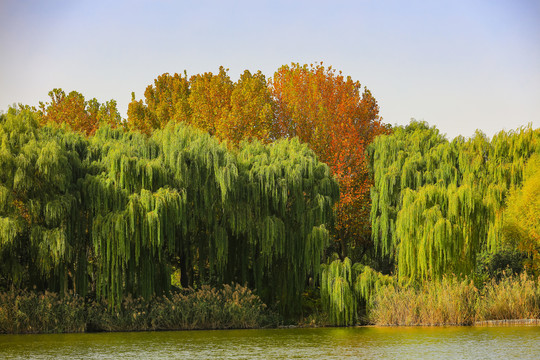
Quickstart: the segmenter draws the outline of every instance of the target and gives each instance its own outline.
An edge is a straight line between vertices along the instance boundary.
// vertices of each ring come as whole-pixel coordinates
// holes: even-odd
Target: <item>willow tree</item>
[[[159,158],[165,169],[171,173],[171,186],[184,190],[186,194],[186,205],[189,210],[183,220],[184,237],[177,242],[175,251],[182,274],[182,286],[188,286],[223,279],[230,241],[229,219],[234,218],[232,197],[238,190],[238,170],[235,156],[214,138],[208,134],[183,125],[170,126],[163,131],[156,132],[151,139],[160,144],[161,150]]]
[[[247,251],[242,257],[253,260],[251,265],[240,262],[240,274],[246,274],[251,266],[255,288],[259,289],[263,298],[278,303],[283,313],[293,314],[299,310],[300,297],[309,276],[318,277],[320,263],[323,258],[324,251],[329,243],[328,227],[333,221],[333,206],[339,195],[337,183],[331,175],[329,167],[318,161],[314,153],[297,139],[280,140],[268,145],[257,142],[243,144],[238,155],[240,191],[237,195],[236,208],[237,217],[231,220],[234,222],[233,230],[239,233],[239,237],[243,243],[232,255],[237,258],[230,263],[235,265],[240,251]]]
[[[19,110],[11,108],[0,125],[0,231],[0,269],[6,286],[19,287],[34,286],[38,288],[64,292],[70,287],[84,295],[86,291],[86,258],[84,233],[79,225],[79,193],[76,185],[78,178],[82,173],[79,151],[84,152],[85,142],[77,134],[67,135],[62,131],[49,128],[40,129],[34,113],[27,110]]]
[[[500,243],[505,200],[509,189],[521,183],[523,178],[523,165],[532,154],[539,151],[538,142],[540,131],[527,128],[514,132],[501,132],[491,141],[479,131],[470,139],[459,137],[449,142],[434,128],[429,128],[426,123],[413,122],[409,126],[396,128],[394,134],[378,137],[370,148],[371,164],[375,182],[371,195],[372,199],[371,220],[374,240],[380,252],[396,259],[398,274],[414,279],[439,278],[446,273],[467,274],[474,268],[477,254],[484,249],[495,251]]]
[[[395,280],[393,277],[379,273],[368,266],[357,263],[353,264],[349,258],[345,258],[342,262],[336,255],[329,259],[327,263],[322,265],[321,281],[320,282],[321,297],[323,306],[327,312],[331,323],[337,325],[355,325],[359,320],[362,314],[358,311],[363,308],[368,315],[370,309],[373,305],[375,295],[384,287],[394,284]]]
[[[171,177],[157,157],[159,153],[159,146],[143,135],[105,128],[99,130],[91,140],[89,157],[91,172],[84,178],[82,186],[82,198],[90,217],[93,251],[97,259],[95,269],[95,287],[98,296],[109,299],[112,307],[121,300],[124,294],[149,298],[155,294],[161,294],[169,290],[170,280],[169,266],[164,252],[175,245],[182,220],[185,216],[185,194],[183,190],[170,187]]]
[[[449,181],[456,181],[457,175],[457,169],[451,164],[456,155],[447,145],[445,138],[434,128],[429,128],[426,123],[413,122],[405,128],[396,127],[391,135],[382,135],[376,138],[368,150],[370,154],[370,164],[374,179],[374,185],[371,189],[371,198],[372,202],[371,211],[372,236],[376,246],[382,254],[391,255],[395,254],[396,238],[396,221],[398,213],[401,209],[401,193],[403,189],[408,188],[414,190],[418,189],[428,182],[434,183],[435,177],[434,171],[445,175]],[[442,169],[437,162],[438,157],[425,158],[424,154],[433,148],[438,149],[449,165]],[[426,171],[429,167],[430,170],[426,177]]]
[[[184,125],[172,123],[149,137],[141,134],[103,128],[91,139],[87,159],[89,171],[82,182],[82,200],[89,214],[96,265],[95,282],[98,295],[118,303],[126,293],[145,297],[168,292],[172,267],[180,269],[182,287],[235,282],[247,283],[256,288],[266,301],[279,303],[284,313],[294,313],[299,306],[299,300],[308,276],[316,276],[328,239],[326,227],[332,220],[332,207],[338,196],[338,188],[326,165],[320,163],[308,147],[295,140],[279,141],[271,145],[246,142],[236,154],[208,134]]]

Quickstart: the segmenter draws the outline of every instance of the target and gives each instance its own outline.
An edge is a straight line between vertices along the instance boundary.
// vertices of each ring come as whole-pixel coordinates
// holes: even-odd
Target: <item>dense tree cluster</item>
[[[378,137],[370,147],[371,163],[374,174],[371,215],[373,238],[380,252],[391,256],[397,262],[397,274],[411,279],[434,279],[450,273],[466,275],[474,271],[477,255],[483,251],[496,251],[504,245],[504,224],[522,234],[520,242],[532,241],[537,235],[524,220],[516,221],[516,213],[524,210],[518,202],[525,192],[530,192],[531,207],[526,217],[538,227],[538,215],[532,208],[537,199],[534,195],[537,179],[536,160],[531,160],[529,176],[525,170],[531,156],[540,154],[540,130],[529,128],[496,134],[491,141],[478,131],[470,140],[459,136],[450,142],[434,128],[430,128],[427,124],[413,121],[409,126],[396,128],[392,134]],[[528,230],[517,230],[516,222],[522,223]],[[534,246],[528,245],[526,250],[534,254]],[[528,186],[520,190],[525,178]],[[510,211],[504,212],[507,204]]]
[[[68,95],[61,89],[54,89],[49,92],[50,102],[40,103],[39,117],[41,124],[46,124],[50,123],[62,126],[68,126],[73,130],[89,135],[93,135],[100,126],[107,125],[113,127],[121,126],[121,117],[117,109],[117,105],[115,100],[111,100],[101,104],[94,98],[86,102],[84,95],[72,90]]]
[[[72,289],[82,295],[94,290],[97,298],[107,298],[114,307],[125,294],[145,297],[165,293],[170,289],[171,273],[175,268],[180,269],[182,286],[198,286],[202,284],[245,283],[255,288],[266,301],[279,305],[284,314],[296,312],[308,276],[316,276],[329,240],[326,224],[331,223],[333,203],[338,199],[338,186],[326,165],[320,162],[309,148],[295,139],[277,141],[268,146],[259,142],[245,143],[234,153],[209,135],[183,125],[170,125],[148,137],[142,134],[104,127],[90,137],[52,127],[40,127],[31,111],[11,109],[0,123],[1,150],[0,155],[0,287],[33,287],[63,292]]]
[[[370,205],[369,189],[371,184],[365,148],[378,135],[389,131],[380,121],[377,102],[369,90],[361,87],[360,83],[342,75],[330,67],[324,67],[322,63],[308,66],[296,64],[281,67],[268,82],[260,72],[253,74],[246,70],[235,84],[222,66],[217,74],[207,73],[195,75],[188,79],[187,74],[162,74],[145,91],[145,101],[135,99],[129,104],[127,124],[129,128],[136,129],[149,134],[155,129],[162,128],[169,121],[189,124],[211,134],[235,147],[243,140],[257,139],[267,143],[278,139],[298,137],[301,141],[308,144],[321,161],[329,165],[340,186],[341,197],[336,206],[336,221],[332,234],[336,243],[335,250],[343,257],[356,250],[360,258],[371,246],[369,217]]]
[[[439,282],[447,276],[479,277],[479,258],[491,262],[489,271],[501,271],[507,266],[539,274],[540,268],[540,130],[529,127],[497,134],[491,140],[479,131],[469,139],[458,137],[450,141],[435,128],[418,121],[391,129],[380,121],[378,104],[368,89],[323,64],[308,65],[293,64],[279,68],[270,80],[261,73],[245,71],[235,83],[222,66],[218,73],[159,75],[144,93],[144,102],[133,95],[125,121],[121,119],[113,99],[101,105],[95,98],[87,102],[82,94],[54,89],[38,111],[25,105],[0,116],[0,289],[23,288],[94,294],[116,306],[127,294],[147,298],[170,291],[173,272],[183,288],[238,282],[254,288],[264,301],[277,306],[283,314],[299,314],[302,293],[308,283],[319,287],[322,303],[332,323],[344,325],[358,322],[361,311],[370,309],[376,294],[387,286],[419,286],[429,281]]]

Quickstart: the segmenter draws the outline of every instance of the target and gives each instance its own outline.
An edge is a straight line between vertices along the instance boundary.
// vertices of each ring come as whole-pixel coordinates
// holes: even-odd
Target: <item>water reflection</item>
[[[199,331],[129,333],[74,334],[54,335],[0,335],[0,359],[7,359],[175,359],[301,359],[312,358],[331,359],[354,358],[360,359],[389,358],[477,359],[500,358],[540,359],[540,327],[493,327],[391,328],[367,327],[360,328],[279,329],[261,330]]]

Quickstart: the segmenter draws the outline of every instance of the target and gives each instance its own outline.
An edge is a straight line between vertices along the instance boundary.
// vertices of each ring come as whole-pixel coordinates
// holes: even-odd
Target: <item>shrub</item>
[[[55,293],[46,292],[40,293],[25,291],[13,291],[9,292],[0,293],[0,333],[45,333],[68,332],[81,332],[86,330],[84,298],[70,292],[62,297]]]

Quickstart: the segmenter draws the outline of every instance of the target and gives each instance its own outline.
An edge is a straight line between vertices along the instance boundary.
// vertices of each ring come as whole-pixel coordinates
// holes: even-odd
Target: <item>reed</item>
[[[40,293],[25,291],[14,291],[8,292],[0,293],[0,333],[46,333],[69,332],[81,332],[86,330],[86,315],[84,299],[77,295],[70,292],[61,297],[58,294],[49,292]]]
[[[525,273],[518,276],[503,276],[499,283],[494,280],[485,284],[483,293],[480,298],[480,302],[477,321],[494,320],[517,319],[536,319],[540,318],[540,288],[538,279],[532,278]]]
[[[471,280],[460,280],[455,277],[443,277],[441,281],[425,282],[418,287],[406,286],[388,286],[380,290],[375,297],[374,306],[370,314],[370,320],[377,325],[469,325],[474,322],[477,296],[477,290]]]
[[[486,283],[479,289],[475,287],[473,281],[466,278],[461,280],[454,276],[444,278],[440,281],[427,281],[417,286],[388,286],[381,289],[374,298],[374,305],[369,315],[370,322],[380,325],[471,325],[476,321],[522,319],[540,319],[540,288],[537,280],[524,273],[518,276],[504,276],[499,282],[494,279]]]
[[[120,305],[111,310],[110,304],[105,301],[87,300],[73,293],[62,295],[48,292],[40,293],[29,291],[21,291],[0,293],[0,333],[52,333],[102,331],[135,331],[158,330],[209,329],[244,328],[254,328],[277,325],[278,321],[277,315],[271,313],[257,295],[246,287],[237,285],[225,285],[219,289],[206,286],[196,290],[190,289],[146,301],[142,298],[125,297]]]

